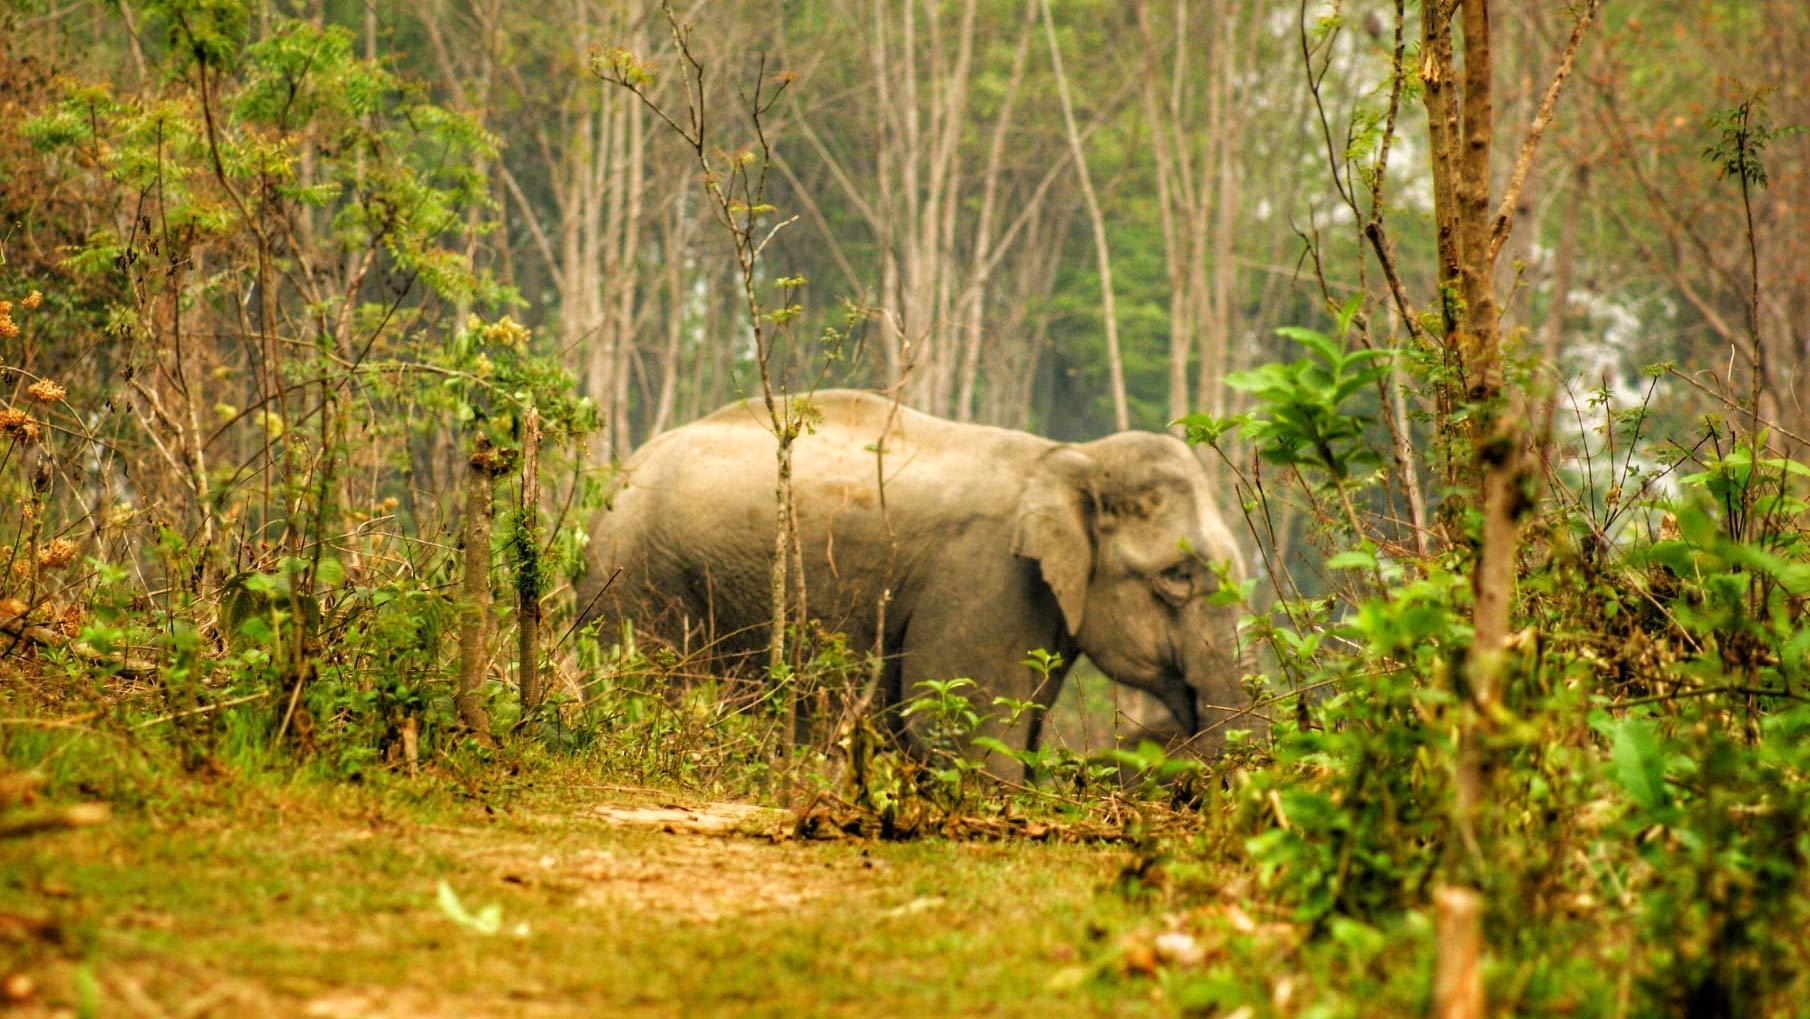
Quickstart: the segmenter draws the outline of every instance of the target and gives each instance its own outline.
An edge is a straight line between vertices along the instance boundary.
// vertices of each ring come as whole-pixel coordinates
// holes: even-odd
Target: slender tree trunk
[[[1075,120],[1070,92],[1048,0],[1041,0],[1045,31],[1066,131],[1091,226],[1101,282],[1101,298],[1107,349],[1109,376],[1116,428],[1122,432],[1130,427],[1122,358],[1117,327],[1109,245],[1103,216],[1092,183],[1079,131]]]
[[[523,717],[527,718],[539,709],[544,693],[540,680],[538,640],[541,617],[540,605],[542,581],[540,550],[538,453],[540,426],[538,411],[530,406],[525,415],[522,430],[522,455],[521,490],[517,521],[518,679]]]
[[[494,451],[487,440],[480,434],[467,463],[465,510],[462,535],[463,571],[459,634],[460,655],[456,707],[463,724],[482,738],[488,738],[489,724],[479,696],[487,665],[488,620],[491,596],[489,579]]]
[[[1492,103],[1489,0],[1462,0],[1464,40],[1464,73],[1462,137],[1457,189],[1460,262],[1459,283],[1464,306],[1462,358],[1471,401],[1492,401],[1502,390],[1499,346],[1499,326],[1493,280],[1493,260],[1490,256]]]
[[[1561,220],[1546,319],[1543,325],[1543,360],[1562,377],[1560,352],[1569,317],[1577,241],[1577,226],[1586,206],[1589,177],[1587,166],[1580,165],[1575,171],[1568,194],[1567,209]]]
[[[663,433],[670,422],[679,383],[679,358],[684,334],[685,316],[688,300],[682,271],[688,246],[687,232],[684,227],[685,203],[675,201],[672,215],[667,218],[663,248],[665,283],[668,301],[665,344],[661,359],[658,398],[647,429],[647,438]]]
[[[1190,175],[1194,201],[1190,212],[1189,261],[1188,265],[1191,313],[1198,339],[1196,390],[1203,409],[1213,414],[1223,413],[1223,384],[1227,347],[1225,318],[1218,297],[1223,262],[1219,246],[1220,211],[1230,207],[1233,197],[1225,192],[1229,182],[1227,151],[1232,141],[1226,127],[1230,114],[1230,83],[1233,55],[1225,44],[1235,20],[1227,17],[1221,25],[1208,24],[1205,60],[1209,76],[1205,95],[1206,119],[1201,135],[1198,170]],[[1210,477],[1217,479],[1223,468],[1218,457],[1206,456],[1203,463]]]
[[[1473,641],[1466,673],[1456,690],[1465,706],[1458,729],[1449,851],[1454,879],[1435,893],[1440,905],[1440,951],[1436,966],[1435,1009],[1441,1019],[1466,1019],[1484,1014],[1481,986],[1475,974],[1481,937],[1477,891],[1456,875],[1469,870],[1455,862],[1479,854],[1478,816],[1486,801],[1488,773],[1482,743],[1506,634],[1514,552],[1513,515],[1504,512],[1508,493],[1500,482],[1518,454],[1519,436],[1499,438],[1475,423],[1475,416],[1493,417],[1496,324],[1492,267],[1487,248],[1491,119],[1488,17],[1486,0],[1461,0],[1465,34],[1462,126],[1456,123],[1457,100],[1450,18],[1440,18],[1442,3],[1424,5],[1421,74],[1433,143],[1435,213],[1447,355],[1462,382],[1461,392],[1444,394],[1435,427],[1443,429],[1460,396],[1483,403],[1468,420],[1467,434],[1475,453],[1472,476],[1482,480],[1480,496],[1485,517],[1483,547],[1473,569]]]
[[[973,261],[966,299],[967,308],[955,411],[958,421],[973,421],[975,394],[985,327],[985,312],[990,288],[995,238],[993,223],[999,196],[1001,171],[1008,133],[1013,120],[1016,101],[1026,72],[1032,32],[1037,12],[1037,0],[1030,0],[1026,5],[1020,35],[1015,49],[1012,68],[990,140],[974,242]]]
[[[886,0],[874,0],[867,18],[873,29],[870,48],[878,114],[875,118],[876,240],[880,260],[879,295],[882,317],[880,329],[886,386],[898,385],[908,369],[904,330],[899,320],[902,288],[898,256],[898,197],[893,180],[898,149],[897,104],[892,93]]]
[[[1462,888],[1442,888],[1436,893],[1435,926],[1440,950],[1435,974],[1434,1019],[1483,1019],[1486,1015],[1481,974],[1481,900],[1475,891]]]
[[[1443,3],[1422,3],[1422,61],[1420,72],[1423,102],[1427,111],[1430,139],[1429,152],[1432,168],[1438,283],[1443,326],[1449,356],[1456,319],[1460,250],[1457,222],[1458,209],[1457,190],[1458,173],[1452,163],[1459,130],[1454,75],[1454,57],[1450,20],[1455,8]],[[1450,387],[1441,387],[1434,430],[1443,434],[1447,418],[1456,410]]]
[[[598,333],[592,344],[591,388],[605,425],[605,447],[611,457],[623,455],[623,440],[618,427],[620,416],[617,370],[623,333],[618,313],[621,287],[633,287],[625,269],[627,221],[624,211],[628,195],[627,123],[634,100],[625,95],[610,94],[599,113],[599,135],[607,140],[599,148],[596,185],[602,198],[602,210],[597,222],[598,236],[596,249],[603,268],[600,290],[590,296],[596,310],[594,319]]]
[[[640,106],[624,101],[627,126],[625,200],[622,210],[621,241],[616,262],[616,306],[614,310],[612,375],[614,384],[612,403],[614,410],[614,444],[617,455],[626,457],[633,448],[634,437],[630,425],[628,384],[630,362],[635,353],[636,335],[635,319],[637,288],[637,273],[645,193],[645,113]]]
[[[1211,315],[1203,337],[1206,348],[1202,358],[1202,397],[1214,414],[1223,414],[1225,407],[1224,380],[1231,336],[1234,326],[1234,295],[1238,271],[1235,248],[1236,215],[1239,199],[1237,170],[1234,161],[1235,114],[1228,112],[1222,122],[1215,181],[1218,193],[1214,200]]]
[[[1188,367],[1195,333],[1188,316],[1187,261],[1179,218],[1189,211],[1184,203],[1178,212],[1177,153],[1172,143],[1180,111],[1162,102],[1157,62],[1159,48],[1151,25],[1147,0],[1138,0],[1134,7],[1140,36],[1146,55],[1140,93],[1156,175],[1159,220],[1169,287],[1168,416],[1173,420],[1189,413]],[[1183,71],[1179,56],[1173,71],[1172,94],[1180,89]]]

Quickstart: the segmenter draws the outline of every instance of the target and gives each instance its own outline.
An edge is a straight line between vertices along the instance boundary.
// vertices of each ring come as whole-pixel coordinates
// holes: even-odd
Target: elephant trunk
[[[1197,636],[1181,657],[1186,691],[1175,699],[1189,701],[1185,710],[1170,705],[1181,725],[1194,736],[1194,744],[1203,749],[1222,747],[1228,730],[1238,729],[1261,733],[1268,724],[1255,710],[1243,677],[1254,669],[1252,649],[1238,650],[1234,625],[1207,629],[1206,636]]]

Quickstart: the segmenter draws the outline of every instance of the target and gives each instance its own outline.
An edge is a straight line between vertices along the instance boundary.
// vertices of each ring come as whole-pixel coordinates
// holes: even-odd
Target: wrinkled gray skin
[[[871,392],[829,391],[811,398],[823,420],[795,442],[794,488],[810,616],[847,635],[851,650],[871,649],[880,594],[888,582],[888,525],[895,541],[884,642],[888,664],[879,694],[883,705],[898,705],[922,680],[969,676],[975,704],[989,711],[995,695],[1053,703],[1062,677],[1043,685],[1021,662],[1035,648],[1060,652],[1067,663],[1083,652],[1114,680],[1152,694],[1200,744],[1217,745],[1227,716],[1248,705],[1235,638],[1237,607],[1206,604],[1218,581],[1205,562],[1230,563],[1234,579],[1242,575],[1242,556],[1215,507],[1206,476],[1187,446],[1172,436],[1129,431],[1084,444],[1060,443],[1019,431],[950,422],[900,407]],[[626,464],[618,491],[596,524],[577,603],[603,622],[599,638],[609,641],[625,618],[641,633],[693,650],[709,647],[758,662],[768,636],[770,559],[774,538],[775,445],[762,404],[737,403],[652,440]],[[1011,732],[990,731],[1012,746],[1035,747],[1043,713],[1029,711]],[[874,448],[891,419],[884,443],[886,515],[882,515]],[[598,585],[620,567],[622,575],[598,597]],[[1254,728],[1245,716],[1232,727]]]

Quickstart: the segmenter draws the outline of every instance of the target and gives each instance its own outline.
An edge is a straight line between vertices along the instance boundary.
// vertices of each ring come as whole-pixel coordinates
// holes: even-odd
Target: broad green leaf
[[[1374,552],[1368,549],[1354,549],[1339,553],[1327,559],[1327,568],[1332,569],[1376,569],[1377,561]]]
[[[1650,815],[1670,807],[1670,797],[1664,782],[1664,757],[1651,723],[1645,719],[1625,718],[1616,723],[1612,730],[1611,760],[1617,782],[1635,803]]]
[[[971,741],[974,746],[996,753],[1008,758],[1018,759],[1022,754],[996,738],[987,736],[977,736]]]
[[[345,568],[339,559],[332,557],[323,557],[318,565],[315,579],[318,584],[328,587],[336,587],[345,581]]]

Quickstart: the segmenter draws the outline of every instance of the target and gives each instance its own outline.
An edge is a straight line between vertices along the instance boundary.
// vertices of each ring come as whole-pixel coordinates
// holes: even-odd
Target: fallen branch
[[[0,632],[45,647],[64,650],[89,664],[111,668],[118,675],[130,679],[146,678],[156,674],[159,669],[157,663],[120,654],[103,652],[84,641],[68,637],[48,627],[26,623],[18,616],[0,621]]]
[[[100,803],[84,803],[18,817],[0,817],[0,839],[16,838],[44,832],[94,826],[106,822],[109,813],[108,806]]]
[[[100,711],[88,711],[80,714],[61,718],[32,718],[28,717],[12,718],[0,718],[0,725],[7,725],[46,728],[77,728],[100,716]],[[4,784],[0,781],[0,799],[4,799],[6,794]]]
[[[1180,823],[1153,824],[1150,832],[1141,832],[1127,825],[1085,821],[1071,822],[1042,821],[1021,816],[987,817],[960,815],[939,815],[923,808],[883,813],[842,803],[841,807],[816,805],[797,814],[792,836],[807,840],[833,840],[846,837],[875,838],[884,841],[911,841],[928,838],[941,838],[956,841],[1004,841],[1017,840],[1104,845],[1138,843],[1148,834],[1179,834],[1186,827]]]

